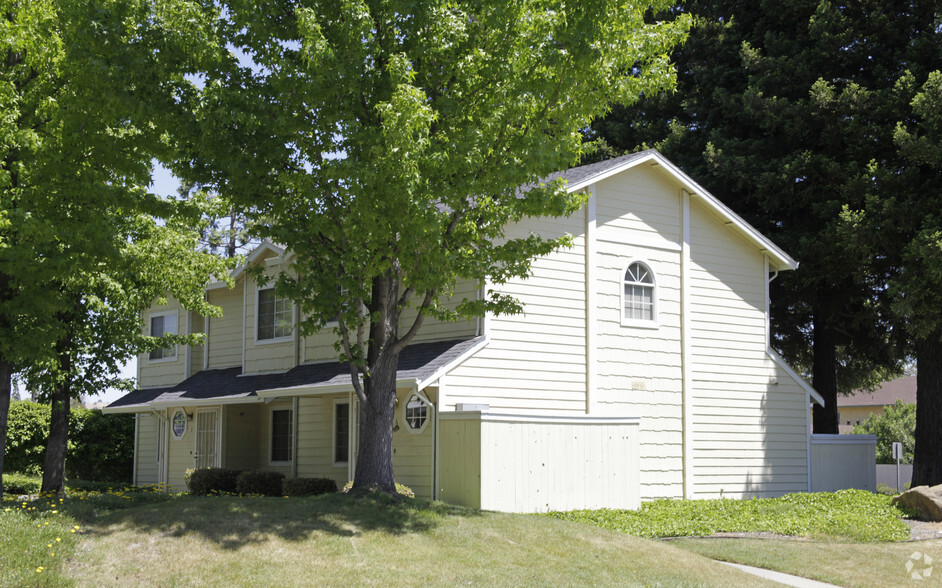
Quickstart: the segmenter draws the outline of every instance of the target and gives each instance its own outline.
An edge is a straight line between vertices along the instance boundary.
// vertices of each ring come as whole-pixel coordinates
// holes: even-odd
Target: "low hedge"
[[[339,490],[334,480],[326,478],[285,478],[282,489],[284,495],[293,497],[310,496],[314,496],[331,493],[335,493]]]
[[[201,468],[192,470],[188,470],[185,476],[185,481],[190,494],[197,495],[204,495],[228,493],[238,493],[237,480],[243,472],[225,468]]]
[[[245,471],[238,475],[236,482],[236,491],[240,494],[251,494],[267,496],[277,496],[281,495],[282,490],[285,477],[283,473],[271,471]]]

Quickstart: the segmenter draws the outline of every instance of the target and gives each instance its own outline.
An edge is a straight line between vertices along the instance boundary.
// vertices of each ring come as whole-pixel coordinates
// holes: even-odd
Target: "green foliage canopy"
[[[667,53],[686,36],[688,18],[659,23],[646,17],[669,6],[668,1],[492,2],[342,0],[298,2],[224,2],[228,42],[250,65],[239,65],[234,55],[227,67],[208,72],[198,117],[206,132],[178,167],[182,175],[212,186],[243,209],[253,209],[268,220],[262,234],[294,252],[291,270],[280,275],[277,287],[300,305],[302,333],[310,333],[338,315],[341,357],[349,361],[362,412],[357,484],[374,482],[393,492],[391,433],[397,356],[430,315],[443,320],[520,311],[519,302],[492,289],[449,310],[442,304],[461,279],[498,284],[529,273],[531,259],[568,243],[568,238],[508,237],[504,227],[527,216],[562,216],[578,209],[582,197],[568,194],[561,182],[539,183],[539,178],[573,164],[583,148],[579,131],[615,103],[630,103],[642,94],[669,90],[675,78]],[[399,334],[399,317],[406,306],[416,306],[418,319]],[[373,431],[384,437],[374,445]]]
[[[903,456],[900,463],[912,463],[915,444],[914,436],[916,425],[916,403],[905,404],[898,400],[894,406],[888,406],[883,413],[871,415],[866,421],[854,427],[852,434],[872,434],[877,436],[876,459],[877,464],[886,464],[897,463],[893,457],[892,446],[893,442],[902,442]]]

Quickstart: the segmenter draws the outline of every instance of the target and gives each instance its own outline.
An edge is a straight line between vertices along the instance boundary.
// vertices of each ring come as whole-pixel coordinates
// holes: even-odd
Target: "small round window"
[[[405,411],[404,415],[407,429],[411,432],[421,432],[427,424],[429,415],[429,405],[423,398],[416,394],[412,394],[409,398],[405,406]]]

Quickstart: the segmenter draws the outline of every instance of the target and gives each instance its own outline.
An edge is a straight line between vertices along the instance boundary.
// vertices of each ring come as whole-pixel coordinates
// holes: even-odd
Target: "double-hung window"
[[[293,435],[293,427],[292,410],[288,409],[275,409],[271,411],[271,451],[270,460],[272,464],[283,463],[289,463],[292,459]]]
[[[150,315],[150,335],[154,337],[160,337],[164,335],[173,335],[177,334],[177,312]],[[170,344],[170,345],[150,351],[149,356],[149,360],[155,360],[170,359],[176,357],[176,344]]]
[[[292,317],[293,307],[290,299],[276,295],[275,288],[267,288],[258,290],[257,321],[257,340],[261,341],[290,337],[292,329]]]

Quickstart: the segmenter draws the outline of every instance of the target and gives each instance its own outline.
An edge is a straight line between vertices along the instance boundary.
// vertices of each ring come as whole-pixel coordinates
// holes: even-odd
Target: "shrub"
[[[338,489],[335,481],[328,478],[285,478],[282,489],[284,495],[296,497],[305,496],[313,496],[337,492]]]
[[[890,464],[897,462],[892,456],[892,442],[901,442],[903,451],[901,463],[912,463],[915,444],[914,439],[916,420],[916,403],[905,404],[898,400],[895,405],[886,407],[884,413],[871,415],[867,420],[854,428],[852,432],[856,434],[873,434],[877,436],[876,455],[876,463],[881,464]]]
[[[281,495],[282,490],[285,477],[283,473],[270,471],[247,471],[241,473],[238,477],[236,483],[236,491],[240,494],[256,494],[266,496],[277,496]]]
[[[204,495],[224,493],[237,493],[237,479],[242,472],[224,468],[200,468],[191,471],[186,480],[187,486],[190,493],[196,495]]]
[[[8,494],[18,495],[39,494],[41,487],[41,478],[34,475],[28,475],[12,472],[3,474],[3,484],[4,492]]]
[[[130,482],[132,473],[134,420],[131,414],[103,415],[100,410],[90,410],[74,406],[70,413],[69,438],[66,463],[66,474],[67,478],[124,483]],[[4,469],[35,475],[42,474],[50,417],[50,405],[28,401],[13,401],[10,406],[4,463]]]

